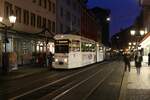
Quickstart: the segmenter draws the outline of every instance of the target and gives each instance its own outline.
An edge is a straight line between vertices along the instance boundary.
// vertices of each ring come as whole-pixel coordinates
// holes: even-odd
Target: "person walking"
[[[148,54],[148,66],[150,66],[150,51]]]
[[[52,52],[49,52],[48,58],[49,60],[49,67],[52,68],[53,56]]]
[[[131,69],[130,62],[130,55],[126,54],[124,54],[123,61],[124,59],[125,67],[125,71],[127,71],[127,66],[130,73],[130,67]]]
[[[140,75],[140,69],[142,65],[141,62],[142,64],[142,56],[140,52],[137,52],[135,56],[135,65],[137,72],[138,75]]]

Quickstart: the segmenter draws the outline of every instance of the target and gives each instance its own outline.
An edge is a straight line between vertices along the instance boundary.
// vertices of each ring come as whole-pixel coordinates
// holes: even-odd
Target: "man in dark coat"
[[[130,62],[130,56],[126,54],[124,54],[123,61],[124,59],[125,67],[125,72],[127,70],[127,66],[130,73],[130,67],[131,69]]]

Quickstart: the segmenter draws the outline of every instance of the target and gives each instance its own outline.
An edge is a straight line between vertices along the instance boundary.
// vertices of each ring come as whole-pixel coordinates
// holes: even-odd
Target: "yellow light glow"
[[[130,31],[131,35],[135,35],[135,30],[132,30]]]
[[[16,21],[16,16],[12,16],[14,15],[10,16],[9,15],[9,19],[10,23],[14,24]]]
[[[0,17],[0,22],[4,21],[3,20],[3,17]]]
[[[130,45],[131,45],[131,42],[127,43]]]

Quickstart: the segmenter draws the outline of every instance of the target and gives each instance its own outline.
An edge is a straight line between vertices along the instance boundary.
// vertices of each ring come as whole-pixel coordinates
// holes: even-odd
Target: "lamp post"
[[[1,23],[2,27],[0,27],[4,29],[4,52],[2,56],[3,56],[2,59],[2,69],[3,73],[5,73],[9,72],[9,58],[7,50],[7,43],[9,43],[7,32],[8,29],[12,28],[14,24],[16,21],[16,16],[12,15],[10,16],[9,17],[9,21],[11,25],[9,26],[4,23],[3,22],[3,17],[0,17],[0,25]]]
[[[145,34],[145,31],[143,30],[138,31],[132,30],[130,32],[131,36],[135,36],[136,40],[136,48],[138,51],[139,42],[138,38],[139,38]]]

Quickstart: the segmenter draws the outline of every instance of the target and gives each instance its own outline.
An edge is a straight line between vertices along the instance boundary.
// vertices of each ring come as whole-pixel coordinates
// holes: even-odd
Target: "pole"
[[[4,52],[2,57],[2,61],[3,65],[2,63],[3,71],[3,73],[6,74],[9,72],[9,57],[7,51],[7,45],[8,41],[7,32],[7,28],[9,27],[5,26],[4,29],[5,33],[4,31]]]
[[[45,61],[46,59],[46,67],[48,67],[48,53],[47,48],[48,40],[46,35],[46,31],[45,34],[46,39],[45,37],[46,49],[46,54],[45,57],[46,55]]]

